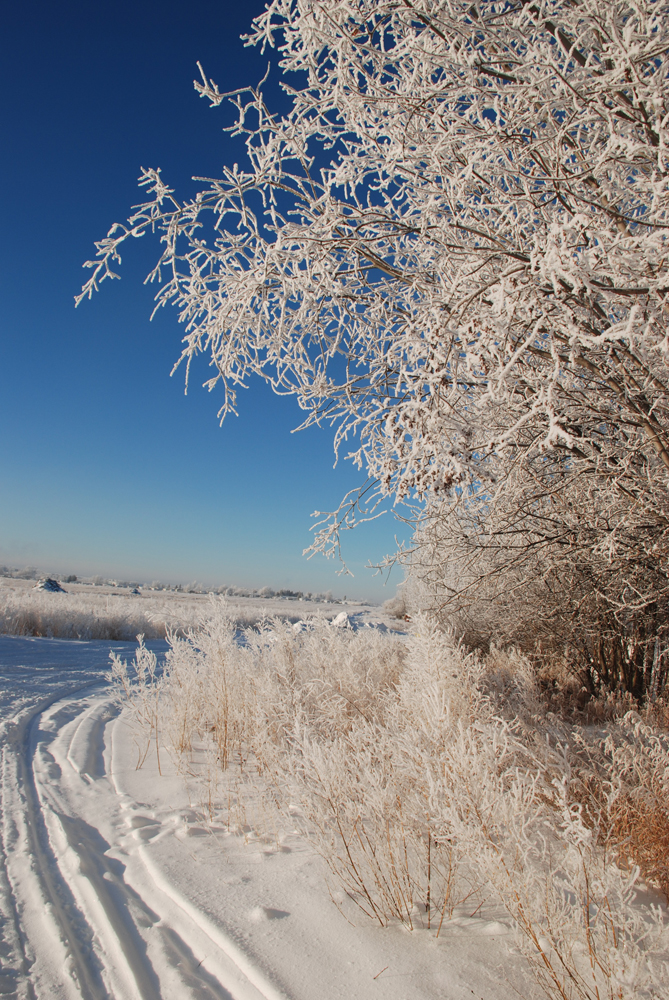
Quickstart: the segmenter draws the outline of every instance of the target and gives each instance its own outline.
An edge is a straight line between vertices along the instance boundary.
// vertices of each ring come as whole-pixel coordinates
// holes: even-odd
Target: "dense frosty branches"
[[[278,392],[296,395],[308,423],[331,421],[337,449],[353,440],[353,458],[383,494],[433,507],[465,493],[481,513],[512,471],[533,510],[567,482],[572,490],[604,490],[617,511],[605,534],[615,550],[617,524],[655,498],[650,530],[664,537],[669,460],[667,339],[668,131],[667,81],[668,5],[662,0],[558,0],[554,2],[439,0],[274,0],[254,22],[248,43],[277,48],[293,107],[283,118],[272,115],[259,88],[223,96],[205,74],[195,87],[214,104],[231,100],[237,120],[230,131],[246,138],[248,161],[203,184],[195,200],[180,204],[157,170],[143,171],[141,182],[152,197],[101,242],[83,298],[109,275],[124,240],[154,228],[161,233],[164,252],[151,278],[164,280],[157,302],[175,301],[186,329],[184,360],[206,352],[225,391],[221,416],[235,408],[235,388],[257,372]],[[327,551],[341,518],[322,531],[316,545]]]

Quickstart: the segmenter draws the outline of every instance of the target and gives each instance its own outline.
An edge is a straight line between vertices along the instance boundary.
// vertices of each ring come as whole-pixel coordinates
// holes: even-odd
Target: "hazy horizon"
[[[30,581],[51,578],[66,584],[70,582],[90,584],[104,581],[103,585],[114,586],[128,586],[137,585],[149,589],[156,583],[167,588],[198,586],[211,591],[226,587],[256,592],[268,587],[276,593],[285,589],[306,594],[321,595],[330,594],[333,600],[352,600],[361,603],[379,604],[380,600],[371,597],[359,598],[353,595],[351,588],[347,589],[344,582],[353,582],[350,577],[340,579],[340,585],[321,590],[298,586],[290,587],[269,582],[241,583],[232,579],[211,580],[192,578],[171,578],[137,574],[111,573],[96,571],[77,572],[75,567],[50,567],[32,565],[18,566],[0,563],[0,578]],[[395,595],[395,586],[387,588],[387,593],[382,596],[381,601]],[[72,581],[66,579],[73,576],[77,579]]]

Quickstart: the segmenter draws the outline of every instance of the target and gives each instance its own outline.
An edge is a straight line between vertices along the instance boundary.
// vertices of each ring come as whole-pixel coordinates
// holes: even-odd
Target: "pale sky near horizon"
[[[0,564],[87,575],[96,573],[133,579],[298,589],[380,600],[393,595],[402,574],[395,570],[387,586],[364,565],[379,561],[407,531],[391,514],[344,536],[344,553],[355,578],[336,576],[339,565],[318,555],[308,562],[301,552],[310,542],[311,512],[334,509],[342,496],[365,478],[346,461],[333,470],[332,432],[326,429],[290,434],[302,417],[295,403],[256,383],[240,395],[239,416],[218,427],[219,395],[199,388],[208,372],[202,365],[185,397],[182,371],[169,378],[184,333],[173,310],[164,310],[150,323],[153,289],[141,283],[159,253],[157,241],[139,240],[125,252],[120,282],[107,282],[93,300],[74,310],[73,297],[87,276],[81,267],[114,221],[122,221],[141,196],[135,182],[141,166],[161,167],[166,180],[182,195],[192,193],[191,175],[216,176],[224,162],[242,161],[244,152],[222,133],[226,112],[213,110],[192,89],[198,58],[222,91],[260,80],[268,60],[238,40],[264,3],[203,0],[196,5],[178,0],[122,0],[112,5],[69,0],[54,4],[39,0],[0,8],[2,158],[1,162],[4,238],[1,243],[0,378]],[[275,68],[265,91],[280,102]]]

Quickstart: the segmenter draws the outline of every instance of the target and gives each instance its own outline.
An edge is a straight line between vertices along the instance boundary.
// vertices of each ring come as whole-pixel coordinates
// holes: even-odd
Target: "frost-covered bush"
[[[571,727],[544,710],[533,670],[519,654],[495,650],[485,659],[467,653],[431,619],[415,615],[411,637],[403,639],[372,629],[341,629],[321,618],[303,623],[299,630],[276,620],[246,634],[240,644],[233,622],[220,616],[182,638],[172,638],[164,673],[158,678],[145,650],[139,653],[138,674],[116,659],[113,670],[149,739],[169,750],[190,782],[200,783],[201,802],[213,812],[225,808],[231,827],[277,828],[281,812],[298,824],[327,863],[337,891],[345,891],[367,915],[383,925],[398,920],[411,928],[428,928],[439,936],[453,915],[493,905],[504,909],[545,994],[565,1000],[629,1000],[633,997],[660,997],[667,984],[667,941],[657,868],[643,867],[649,886],[639,896],[639,862],[615,811],[630,797],[653,801],[667,815],[669,746],[664,736],[629,716],[612,723],[609,731]]]
[[[100,240],[81,299],[115,274],[125,240],[158,231],[163,243],[151,280],[162,281],[156,299],[177,305],[185,330],[182,358],[188,372],[201,352],[209,357],[214,375],[206,385],[221,388],[221,416],[235,411],[238,388],[254,375],[298,400],[306,425],[331,422],[336,452],[345,447],[365,481],[320,523],[313,549],[338,552],[339,534],[388,499],[413,504],[418,562],[436,588],[435,607],[454,598],[478,629],[483,610],[527,645],[574,639],[592,687],[623,688],[638,697],[669,678],[669,489],[669,344],[666,331],[669,198],[669,6],[665,0],[552,0],[541,3],[457,0],[272,0],[251,25],[247,42],[275,52],[288,97],[282,114],[273,110],[259,86],[223,94],[202,70],[195,89],[213,105],[228,109],[228,130],[246,142],[246,156],[183,202],[155,168],[141,171],[148,200]],[[445,579],[455,563],[457,581]]]
[[[386,613],[401,620],[407,616],[407,605],[402,591],[398,590],[397,594],[392,598],[390,598],[383,603],[383,608]]]

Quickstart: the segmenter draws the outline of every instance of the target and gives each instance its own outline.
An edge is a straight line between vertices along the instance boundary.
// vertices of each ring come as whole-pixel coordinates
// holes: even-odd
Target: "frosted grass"
[[[267,598],[160,591],[143,591],[138,596],[115,588],[65,584],[67,593],[52,593],[36,590],[32,581],[2,578],[0,582],[0,632],[13,635],[88,640],[134,641],[141,634],[147,639],[164,639],[169,631],[181,633],[226,608],[238,628],[256,626],[269,615],[295,623],[315,608],[330,618],[342,612],[341,604]],[[354,613],[373,610],[364,605],[355,605],[347,609]]]
[[[463,906],[505,914],[545,996],[566,1000],[627,1000],[633,997],[660,997],[669,983],[666,913],[659,881],[648,869],[645,882],[614,817],[630,800],[647,801],[649,787],[667,816],[668,737],[631,712],[603,728],[571,726],[544,708],[531,666],[520,655],[495,651],[486,659],[468,654],[431,620],[418,616],[407,640],[372,629],[341,629],[317,617],[298,630],[277,619],[247,633],[240,645],[233,621],[221,615],[181,638],[172,636],[164,673],[156,674],[154,655],[143,647],[130,667],[115,656],[111,673],[144,731],[145,751],[168,751],[212,814],[225,805],[230,829],[276,834],[286,820],[299,827],[329,866],[333,901],[343,890],[371,920],[437,936]]]

